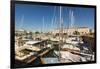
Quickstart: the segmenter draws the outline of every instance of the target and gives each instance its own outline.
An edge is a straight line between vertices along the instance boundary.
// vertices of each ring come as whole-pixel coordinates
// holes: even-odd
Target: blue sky
[[[58,27],[57,23],[59,23],[59,6],[51,6],[41,5],[37,5],[21,4],[16,4],[15,9],[15,29],[18,29],[23,28],[30,31],[41,31],[42,28],[42,31],[48,31],[54,29]],[[69,12],[70,10],[73,11],[74,15],[74,20],[75,18],[74,25],[74,26],[83,27],[95,28],[94,27],[94,8],[89,8],[73,7],[69,7],[65,6],[67,7],[62,7],[62,15],[64,26],[65,27],[67,27],[68,26],[70,21],[69,16]],[[53,20],[53,25],[52,23]]]

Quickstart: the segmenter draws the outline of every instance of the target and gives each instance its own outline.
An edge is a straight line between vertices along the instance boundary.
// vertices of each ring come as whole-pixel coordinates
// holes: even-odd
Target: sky
[[[15,29],[17,30],[22,28],[26,30],[33,31],[49,31],[53,29],[55,29],[59,27],[60,17],[60,7],[58,6],[41,5],[36,5],[24,4],[16,4],[15,7]],[[77,27],[88,27],[93,29],[94,27],[94,8],[90,8],[76,7],[72,7],[62,6],[61,9],[61,16],[63,20],[63,26],[66,27],[70,26],[70,18],[69,14],[71,10],[73,12],[74,20],[74,26]]]

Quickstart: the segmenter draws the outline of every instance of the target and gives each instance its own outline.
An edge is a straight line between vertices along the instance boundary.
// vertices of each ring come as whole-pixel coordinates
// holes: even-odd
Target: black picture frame
[[[27,1],[26,1],[11,1],[11,14],[10,12],[11,16],[11,20],[10,27],[11,25],[10,30],[11,36],[10,34],[11,43],[10,41],[11,46],[10,49],[11,47],[10,51],[11,55],[10,61],[11,59],[11,66],[9,67],[14,68],[21,68],[34,67],[39,67],[50,66],[54,66],[67,65],[73,65],[86,64],[90,64],[98,62],[97,61],[96,57],[97,59],[96,54],[97,54],[96,51],[97,51],[96,46],[97,46],[96,43],[96,6],[94,5],[87,5],[75,4],[71,4],[57,3],[41,2]],[[14,48],[15,44],[15,37],[14,39],[15,35],[15,4],[24,4],[37,5],[43,5],[56,6],[62,6],[75,7],[81,7],[85,8],[83,7],[88,8],[94,8],[94,19],[95,17],[94,22],[94,26],[95,32],[94,37],[95,38],[94,41],[95,48],[94,46],[95,50],[94,48],[95,52],[94,50],[95,54],[95,57],[94,55],[95,59],[94,61],[82,62],[78,62],[68,63],[64,63],[50,64],[46,64],[33,66],[29,66],[15,67],[15,49],[14,51],[15,47]]]

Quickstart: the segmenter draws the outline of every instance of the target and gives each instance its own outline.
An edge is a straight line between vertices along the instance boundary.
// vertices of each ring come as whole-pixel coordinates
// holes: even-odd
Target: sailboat
[[[70,38],[69,36],[66,40],[66,44],[64,44],[63,39],[63,21],[61,13],[62,15],[62,8],[60,5],[60,22],[59,35],[59,49],[57,52],[56,50],[54,51],[58,56],[58,61],[61,63],[74,62],[80,62],[81,57],[78,55],[70,53],[73,51],[78,51],[79,53],[80,49],[81,48],[76,47],[76,45],[75,41],[71,41],[74,40],[75,40],[76,37],[73,38],[73,37]],[[73,15],[73,11],[71,14],[71,19],[72,17],[71,22],[71,28],[73,24],[73,19],[74,21],[73,17],[74,19]],[[78,44],[78,41],[77,42]]]

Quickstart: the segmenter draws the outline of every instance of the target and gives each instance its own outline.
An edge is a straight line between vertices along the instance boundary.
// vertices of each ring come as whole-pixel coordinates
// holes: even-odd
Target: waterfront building
[[[90,29],[87,27],[79,27],[75,28],[67,28],[63,29],[63,33],[65,33],[69,35],[72,35],[76,33],[77,34],[82,35],[89,34],[90,33]],[[59,29],[55,29],[57,30],[54,30],[50,33],[55,34],[59,33]]]

